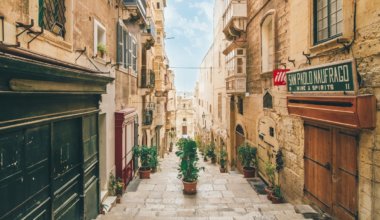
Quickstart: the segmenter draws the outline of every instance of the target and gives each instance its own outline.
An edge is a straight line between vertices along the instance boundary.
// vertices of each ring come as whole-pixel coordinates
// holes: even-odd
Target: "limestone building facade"
[[[323,0],[301,1],[282,1],[278,0],[246,1],[226,0],[215,4],[224,4],[223,23],[223,32],[229,43],[224,49],[227,68],[229,60],[234,60],[231,70],[225,78],[228,101],[226,109],[229,120],[228,125],[227,146],[231,167],[238,166],[232,162],[237,160],[237,147],[245,141],[258,148],[258,174],[268,181],[265,169],[269,164],[276,164],[276,155],[281,151],[284,162],[284,168],[276,174],[275,184],[280,185],[286,200],[296,203],[304,202],[313,204],[321,210],[340,219],[378,219],[379,184],[375,174],[380,164],[376,159],[378,152],[379,108],[376,102],[379,95],[377,90],[378,72],[379,66],[378,45],[380,19],[377,15],[380,1],[327,1]],[[197,86],[199,94],[208,94],[212,87],[202,91],[201,80]],[[284,72],[286,77],[280,77]]]

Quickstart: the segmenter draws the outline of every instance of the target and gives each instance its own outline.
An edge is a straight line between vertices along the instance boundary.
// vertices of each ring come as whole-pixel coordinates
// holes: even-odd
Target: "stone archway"
[[[240,162],[238,155],[238,147],[242,144],[244,143],[245,139],[245,134],[242,126],[238,124],[235,129],[235,150],[236,166],[239,171],[240,172],[242,173],[243,172],[243,168]]]

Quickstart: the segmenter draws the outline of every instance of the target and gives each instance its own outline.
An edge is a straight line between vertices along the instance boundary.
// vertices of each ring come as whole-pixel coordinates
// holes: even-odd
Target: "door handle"
[[[328,161],[324,166],[327,170],[331,170],[331,165]]]

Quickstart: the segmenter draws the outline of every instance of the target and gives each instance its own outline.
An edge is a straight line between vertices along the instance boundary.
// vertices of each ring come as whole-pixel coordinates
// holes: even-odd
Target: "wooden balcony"
[[[226,93],[232,95],[237,95],[246,93],[246,74],[235,74],[226,78]]]
[[[225,35],[227,40],[231,41],[241,37],[242,34],[245,33],[247,24],[247,1],[245,0],[226,0],[225,11],[223,15],[223,31]]]

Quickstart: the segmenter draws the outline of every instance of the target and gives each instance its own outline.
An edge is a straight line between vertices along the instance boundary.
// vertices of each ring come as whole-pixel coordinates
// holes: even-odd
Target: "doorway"
[[[238,154],[238,147],[243,144],[245,140],[245,136],[244,131],[241,125],[237,125],[235,132],[235,150],[236,166],[239,171],[240,172],[242,173],[243,172],[243,168],[239,159]]]
[[[353,220],[357,218],[357,211],[358,201],[357,196],[358,176],[357,157],[358,145],[357,134],[353,131],[333,127],[311,124],[305,124],[305,151],[304,155],[305,171],[305,195],[308,199],[316,204],[323,210],[342,220]]]

